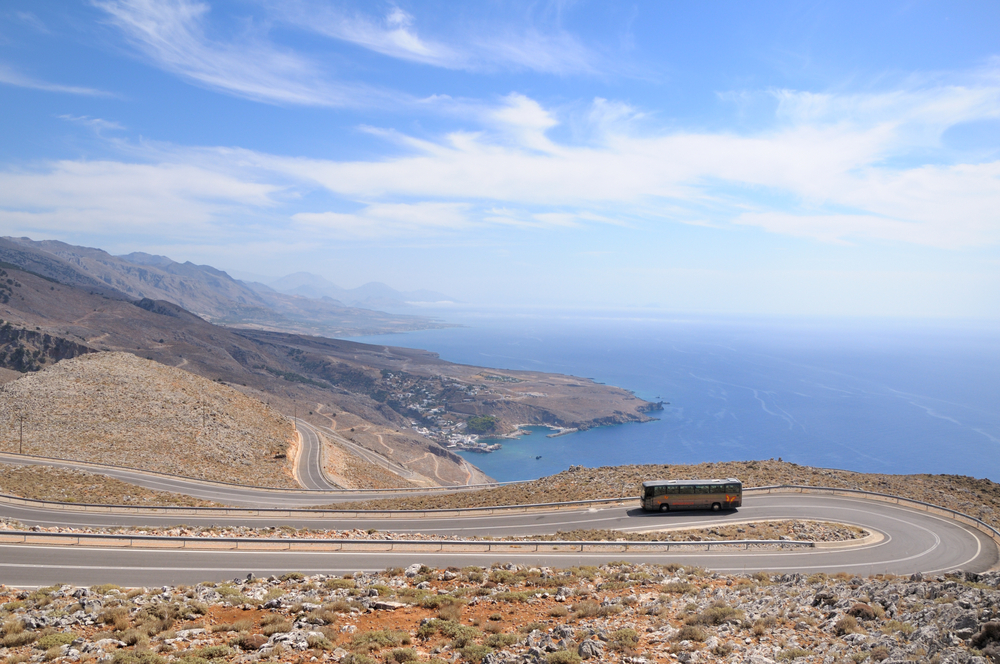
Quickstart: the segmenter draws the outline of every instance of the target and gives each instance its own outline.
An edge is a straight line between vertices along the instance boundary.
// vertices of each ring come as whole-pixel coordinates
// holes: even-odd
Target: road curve
[[[451,514],[414,517],[401,512],[391,517],[334,518],[226,515],[215,511],[184,515],[67,511],[44,506],[0,503],[0,516],[15,518],[28,525],[86,528],[116,526],[283,526],[335,529],[373,529],[400,533],[492,537],[543,534],[579,529],[652,530],[754,520],[815,519],[857,525],[882,535],[880,542],[845,549],[673,551],[665,553],[384,553],[161,550],[43,546],[24,544],[0,545],[0,583],[19,586],[46,585],[58,582],[155,585],[290,571],[336,573],[406,565],[417,562],[435,565],[490,564],[499,558],[537,565],[566,566],[622,559],[658,563],[673,562],[696,565],[723,572],[767,570],[771,571],[880,573],[938,572],[952,569],[985,570],[997,563],[999,553],[991,538],[954,520],[899,505],[855,497],[794,493],[746,494],[743,508],[725,515],[702,512],[647,514],[635,507],[496,513],[470,516]],[[298,420],[302,441],[297,470],[305,490],[265,490],[109,467],[86,467],[145,487],[186,494],[236,506],[285,508],[310,506],[369,498],[437,492],[441,490],[358,492],[339,489],[323,476],[320,439],[314,427]],[[81,464],[0,454],[0,461],[72,468]]]
[[[81,469],[119,479],[126,482],[151,489],[183,494],[202,499],[240,507],[263,508],[283,508],[304,507],[368,499],[411,496],[452,491],[468,491],[469,487],[442,487],[407,490],[355,491],[342,489],[329,481],[321,470],[322,451],[319,436],[315,428],[299,419],[298,428],[302,435],[302,445],[296,470],[305,489],[269,489],[216,482],[97,464],[85,464],[77,461],[30,457],[0,452],[0,463],[16,465],[40,465],[58,468]]]
[[[314,428],[305,424],[300,420],[296,420],[297,424],[296,428],[299,434],[302,445],[299,455],[297,466],[297,473],[299,481],[305,489],[321,491],[334,491],[342,488],[328,480],[323,470],[323,461],[322,444],[318,434]]]
[[[982,571],[998,563],[997,547],[988,536],[951,519],[898,505],[859,498],[795,493],[746,496],[743,508],[726,514],[696,513],[646,514],[635,507],[505,514],[471,517],[364,519],[278,519],[263,517],[182,517],[189,525],[293,525],[301,527],[368,528],[407,533],[495,536],[547,533],[578,528],[603,528],[638,531],[766,519],[822,519],[860,526],[883,535],[880,542],[840,549],[678,551],[663,553],[445,553],[395,552],[391,553],[200,551],[51,547],[28,545],[0,545],[0,582],[17,586],[45,585],[58,582],[153,585],[245,576],[249,572],[260,575],[296,570],[306,573],[341,573],[420,563],[439,566],[493,563],[500,559],[535,565],[566,566],[626,559],[638,562],[691,564],[722,572],[757,571],[883,573],[909,574],[915,571],[933,573],[956,569]],[[177,517],[62,512],[2,504],[0,514],[17,518],[28,524],[91,526],[124,525],[165,525],[177,523]]]

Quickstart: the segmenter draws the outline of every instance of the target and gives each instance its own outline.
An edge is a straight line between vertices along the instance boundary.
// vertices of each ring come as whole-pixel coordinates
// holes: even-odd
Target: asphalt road
[[[288,525],[339,528],[376,528],[387,531],[496,536],[553,532],[577,528],[612,528],[622,530],[642,530],[766,519],[801,518],[824,519],[861,526],[884,535],[882,541],[860,547],[774,551],[672,551],[660,554],[634,553],[541,553],[537,554],[280,552],[101,549],[23,545],[0,545],[0,582],[17,587],[65,582],[78,584],[112,582],[129,585],[153,585],[211,580],[294,571],[306,573],[342,573],[421,563],[440,566],[493,563],[499,560],[561,567],[626,559],[639,562],[691,564],[722,572],[756,571],[882,573],[941,572],[954,569],[982,571],[998,562],[997,548],[989,538],[952,520],[896,505],[854,498],[801,494],[747,496],[743,507],[731,513],[696,513],[646,514],[634,507],[434,519],[422,518],[415,524],[412,519],[280,520],[261,518],[183,518],[187,524]],[[51,512],[0,505],[0,514],[43,525],[166,525],[177,521],[161,517]]]
[[[303,448],[299,456],[297,474],[306,488],[297,490],[266,489],[213,482],[94,464],[84,465],[76,462],[25,457],[15,454],[0,453],[0,463],[19,465],[41,465],[59,468],[80,468],[112,477],[140,486],[156,490],[178,493],[234,506],[257,508],[281,508],[306,507],[373,498],[418,495],[470,489],[461,487],[446,487],[401,491],[354,491],[341,489],[327,480],[320,469],[321,448],[316,429],[299,419],[298,428],[302,434]]]
[[[340,487],[327,479],[322,469],[322,445],[316,430],[297,419],[297,429],[301,436],[302,446],[297,465],[297,472],[300,483],[308,490],[329,491],[340,489]]]
[[[893,504],[859,498],[795,493],[744,496],[744,506],[734,512],[643,513],[637,506],[591,509],[499,513],[469,516],[414,517],[403,514],[385,518],[302,518],[230,516],[215,511],[183,516],[144,514],[75,512],[39,507],[0,504],[0,516],[13,517],[28,525],[79,527],[188,525],[195,526],[289,526],[334,529],[373,529],[402,533],[500,537],[510,535],[547,534],[577,529],[607,529],[638,531],[757,520],[818,519],[860,526],[883,535],[880,542],[840,549],[673,551],[662,553],[431,553],[196,551],[13,545],[0,545],[0,583],[15,586],[46,585],[59,582],[82,584],[110,582],[128,585],[183,583],[294,571],[306,573],[341,573],[407,565],[418,562],[439,566],[492,563],[500,559],[529,564],[561,567],[621,560],[697,565],[721,572],[757,571],[882,573],[942,572],[953,569],[986,570],[998,562],[997,546],[982,533],[946,518]],[[105,467],[98,471],[144,486],[252,508],[310,506],[371,497],[428,493],[432,491],[361,493],[335,489],[320,471],[321,450],[315,429],[299,421],[304,442],[299,461],[299,479],[312,490],[264,490]],[[74,467],[73,462],[41,461],[0,454],[0,461]]]

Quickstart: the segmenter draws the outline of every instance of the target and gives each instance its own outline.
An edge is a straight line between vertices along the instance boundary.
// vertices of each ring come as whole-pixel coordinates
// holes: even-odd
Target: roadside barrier
[[[0,543],[31,544],[36,545],[162,549],[275,551],[386,552],[487,553],[599,552],[620,553],[635,552],[664,553],[674,550],[695,550],[746,549],[763,546],[782,549],[799,548],[816,548],[816,543],[811,541],[755,540],[626,542],[622,541],[492,541],[470,540],[399,540],[211,538],[80,533],[54,533],[23,531],[0,531]]]
[[[249,508],[227,507],[141,506],[89,504],[45,501],[0,494],[0,503],[59,511],[74,512],[187,516],[222,516],[290,518],[330,519],[375,518],[385,519],[403,516],[415,518],[470,516],[486,516],[496,514],[510,514],[567,509],[614,507],[636,502],[637,498],[605,499],[503,506],[416,510],[326,510],[303,508]]]

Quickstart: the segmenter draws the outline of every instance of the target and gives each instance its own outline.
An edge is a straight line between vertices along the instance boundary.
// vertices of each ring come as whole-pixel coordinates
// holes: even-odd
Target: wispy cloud
[[[458,68],[465,57],[448,46],[438,42],[421,39],[416,30],[414,17],[399,7],[391,7],[383,15],[372,15],[359,12],[346,12],[331,4],[289,1],[272,5],[273,15],[276,19],[331,38],[348,42],[390,57],[450,68]]]
[[[378,161],[340,162],[259,156],[261,165],[353,200],[434,200],[475,204],[469,216],[485,223],[537,221],[587,223],[588,217],[635,221],[753,225],[772,232],[835,242],[881,240],[954,248],[1000,243],[1000,162],[960,163],[955,155],[938,155],[938,162],[927,162],[926,145],[954,122],[995,117],[998,88],[974,89],[946,86],[910,94],[904,105],[864,96],[822,102],[842,106],[837,114],[804,113],[774,129],[751,135],[711,133],[641,131],[605,112],[607,102],[594,102],[592,134],[584,145],[554,142],[547,133],[558,121],[555,115],[527,97],[513,94],[484,118],[484,132],[452,132],[436,142],[391,134],[394,141],[411,149],[409,155]],[[509,214],[492,213],[499,203]]]
[[[350,213],[333,212],[293,214],[292,218],[299,229],[314,235],[365,238],[419,234],[443,230],[452,231],[467,228],[472,224],[468,214],[471,206],[464,203],[421,202],[412,204],[392,203],[381,203],[366,205],[361,211]]]
[[[151,62],[165,70],[208,87],[251,99],[272,103],[339,107],[368,105],[379,101],[384,102],[395,95],[358,83],[347,83],[331,79],[312,61],[289,49],[279,48],[263,34],[248,32],[231,39],[214,39],[207,34],[206,19],[209,12],[208,5],[190,0],[94,0],[94,4],[106,12],[110,19]]]
[[[0,83],[20,87],[51,92],[90,96],[112,96],[111,93],[92,88],[77,86],[71,86],[51,83],[39,80],[24,74],[5,64],[0,63]]]
[[[773,233],[836,243],[891,242],[955,249],[1000,244],[1000,162],[965,160],[965,155],[927,147],[954,122],[994,117],[999,86],[947,86],[895,93],[910,99],[902,105],[865,95],[809,101],[784,92],[772,128],[754,133],[666,131],[635,120],[641,113],[626,105],[599,99],[572,119],[583,135],[570,141],[554,139],[555,130],[569,121],[564,113],[515,93],[479,113],[480,130],[451,132],[432,140],[389,130],[370,130],[392,141],[402,154],[375,160],[340,161],[268,154],[239,148],[193,148],[145,143],[117,147],[141,165],[116,162],[58,162],[36,173],[0,173],[0,190],[7,192],[4,218],[57,224],[112,222],[161,223],[168,218],[206,225],[264,215],[327,237],[363,238],[452,236],[500,226],[578,229],[598,225],[619,224],[637,227],[670,223],[706,225],[719,229],[753,226]],[[325,195],[335,199],[325,210],[315,202]],[[298,196],[317,192],[305,210]],[[840,106],[835,114],[818,106]],[[790,103],[811,108],[790,111]]]
[[[51,32],[41,19],[38,18],[38,16],[31,12],[23,11],[17,11],[12,14],[16,19],[29,26],[37,32],[44,34],[50,34]]]
[[[418,18],[395,5],[379,14],[358,10],[350,11],[334,4],[309,0],[297,0],[270,4],[272,18],[330,38],[347,42],[389,57],[445,68],[478,71],[501,68],[563,74],[595,72],[601,68],[594,53],[573,34],[561,28],[556,20],[560,12],[550,12],[553,16],[540,20],[525,14],[483,24],[464,22],[448,24],[448,35],[436,39],[421,36],[417,28]]]
[[[110,161],[58,161],[36,170],[9,170],[0,172],[0,191],[4,192],[0,206],[0,223],[10,229],[113,234],[123,232],[154,231],[162,233],[165,227],[178,234],[205,232],[214,233],[213,228],[226,225],[231,218],[249,210],[274,207],[281,187],[270,184],[264,184],[194,164],[171,163],[141,164]]]
[[[120,123],[99,118],[84,116],[76,116],[64,114],[56,117],[63,120],[86,127],[99,134],[105,131],[120,131],[126,129]]]

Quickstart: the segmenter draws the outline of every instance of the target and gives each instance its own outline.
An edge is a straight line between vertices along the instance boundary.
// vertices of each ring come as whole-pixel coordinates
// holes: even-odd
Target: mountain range
[[[98,293],[135,299],[146,298],[174,303],[208,321],[229,327],[279,331],[326,336],[353,336],[445,327],[443,323],[429,318],[374,310],[345,304],[329,293],[343,294],[345,300],[400,305],[412,295],[397,292],[383,284],[370,284],[352,291],[341,289],[314,275],[288,275],[277,287],[245,283],[211,266],[176,262],[167,257],[140,252],[117,256],[99,249],[75,246],[60,241],[5,237],[0,239],[0,261],[51,279]]]
[[[370,282],[354,289],[344,289],[321,276],[306,272],[297,272],[266,283],[251,281],[243,281],[251,288],[259,292],[276,291],[280,293],[311,298],[330,298],[343,305],[364,308],[374,308],[392,311],[409,308],[415,303],[438,303],[453,302],[452,298],[437,292],[426,290],[400,292],[381,282]]]

